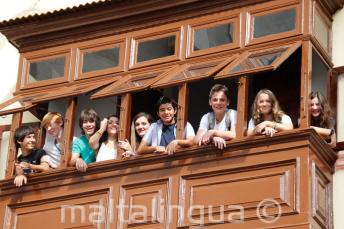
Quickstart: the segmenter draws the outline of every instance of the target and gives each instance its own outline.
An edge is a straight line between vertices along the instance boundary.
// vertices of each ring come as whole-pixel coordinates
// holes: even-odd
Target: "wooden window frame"
[[[24,56],[23,61],[24,70],[22,71],[21,89],[40,87],[66,82],[68,82],[70,79],[72,65],[71,63],[72,49],[67,49],[69,50],[64,49],[66,50],[62,50],[52,51],[46,50],[42,51],[38,51],[27,56]],[[59,58],[61,57],[65,57],[64,75],[55,79],[51,79],[34,82],[29,83],[29,80],[30,64],[36,62],[43,61],[55,58]]]
[[[92,43],[88,43],[88,44],[77,48],[77,58],[78,56],[77,71],[76,80],[81,79],[87,78],[94,77],[107,74],[115,73],[119,72],[124,71],[124,66],[126,50],[125,49],[126,45],[126,41],[125,39],[121,39],[119,40],[111,40],[106,42],[92,41]],[[84,54],[87,52],[92,52],[99,51],[112,48],[116,48],[118,47],[119,49],[119,61],[118,66],[93,71],[82,73]]]
[[[215,76],[215,79],[232,77],[233,76],[255,74],[259,72],[271,71],[275,70],[287,59],[301,46],[301,42],[296,42],[296,43],[284,45],[280,45],[270,48],[266,49],[252,50],[246,51],[242,54],[237,59],[232,62],[222,70]],[[271,65],[264,66],[246,70],[242,70],[231,73],[227,73],[229,72],[239,64],[243,62],[246,58],[248,58],[253,55],[256,55],[261,53],[264,54],[273,53],[273,51],[277,51],[280,49],[284,49],[282,48],[287,48],[282,55],[276,58]]]
[[[332,45],[331,47],[332,39],[332,23],[331,21],[321,8],[315,0],[313,3],[312,12],[313,10],[312,23],[311,27],[312,29],[312,33],[315,39],[321,48],[330,56],[332,55]],[[326,48],[324,45],[318,38],[316,32],[315,24],[316,16],[318,15],[320,19],[325,25],[327,29],[328,40],[327,41]]]
[[[115,80],[111,78],[109,79],[103,80],[99,80],[91,83],[87,82],[86,82],[75,84],[64,86],[52,91],[45,94],[37,98],[33,98],[32,101],[33,103],[37,103],[49,101],[57,99],[61,99],[63,98],[81,95],[95,90],[99,88],[107,85],[112,83]]]
[[[281,0],[277,2],[270,2],[253,7],[248,9],[247,15],[247,19],[246,30],[247,34],[246,39],[246,45],[251,45],[269,41],[277,40],[283,38],[298,35],[302,33],[302,16],[301,3],[297,0]],[[291,31],[288,31],[275,34],[268,35],[257,38],[253,38],[254,30],[254,18],[257,16],[262,16],[272,14],[270,13],[282,12],[286,10],[293,9],[291,8],[295,8],[295,29]]]
[[[239,55],[233,55],[229,57],[224,59],[220,59],[206,60],[178,65],[178,67],[171,70],[165,75],[157,81],[151,85],[151,88],[156,88],[169,87],[179,85],[181,85],[188,82],[202,79],[207,78],[213,76],[223,68],[233,61]],[[188,71],[189,68],[197,68],[197,66],[211,64],[215,62],[220,62],[215,66],[211,67],[208,72],[202,75],[198,76],[192,76],[180,79],[173,79],[175,75],[183,73]]]
[[[35,106],[36,105],[28,101],[26,101],[25,97],[19,96],[14,96],[14,97],[0,104],[0,111],[0,115],[6,115],[18,112],[22,112],[27,110]],[[25,104],[21,107],[16,108],[12,108],[5,110],[1,111],[3,109],[17,102],[23,103]]]
[[[181,56],[183,48],[182,49],[183,26],[178,26],[178,27],[167,29],[161,30],[148,34],[144,34],[145,31],[141,31],[136,35],[134,34],[131,39],[131,55],[129,67],[131,69],[133,69],[146,66],[159,64],[174,61],[181,60]],[[175,43],[175,54],[168,56],[154,59],[140,62],[137,62],[138,46],[139,42],[161,39],[160,38],[170,37],[169,36],[176,36]]]
[[[211,16],[205,17],[194,22],[187,24],[187,41],[186,58],[189,58],[208,54],[238,48],[240,47],[240,22],[241,16],[240,12],[236,13],[227,13],[223,15],[219,16]],[[228,44],[224,44],[201,50],[193,51],[194,45],[194,35],[196,30],[205,29],[215,27],[219,25],[227,24],[230,23],[233,25],[233,42]]]
[[[109,96],[123,95],[129,93],[149,88],[151,85],[163,77],[168,73],[171,68],[160,68],[156,69],[152,69],[147,71],[141,71],[133,73],[123,75],[122,78],[106,87],[99,91],[91,95],[91,99],[97,99]],[[129,87],[125,89],[116,89],[126,83],[136,81],[140,79],[147,79],[142,76],[144,76],[148,74],[153,74],[155,73],[159,73],[157,76],[150,78],[146,84],[144,85],[139,85],[131,87]]]

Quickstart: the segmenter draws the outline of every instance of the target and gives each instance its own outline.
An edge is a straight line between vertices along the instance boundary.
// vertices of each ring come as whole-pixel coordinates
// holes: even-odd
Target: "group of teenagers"
[[[182,139],[176,139],[176,123],[177,103],[165,96],[160,97],[156,106],[156,112],[159,119],[155,122],[150,114],[143,112],[138,113],[133,119],[130,140],[118,141],[119,119],[116,115],[111,115],[101,121],[95,109],[85,109],[80,113],[79,124],[82,136],[73,138],[71,159],[69,161],[69,166],[75,166],[78,171],[85,172],[89,163],[113,159],[117,158],[118,149],[122,149],[122,157],[128,158],[150,153],[164,153],[173,154],[177,149],[197,145],[206,145],[211,144],[220,149],[226,148],[226,141],[236,138],[236,111],[227,108],[230,102],[228,88],[221,84],[216,84],[211,89],[209,95],[209,104],[212,110],[201,118],[200,124],[196,134],[191,124],[187,122]],[[19,187],[27,183],[27,174],[58,168],[61,160],[61,153],[63,138],[63,117],[58,112],[48,112],[42,119],[41,125],[46,131],[46,137],[43,149],[36,149],[35,129],[29,126],[22,126],[16,129],[14,138],[19,150],[16,165],[16,176],[13,183]],[[257,93],[252,106],[252,117],[249,122],[246,135],[266,135],[272,137],[275,133],[293,129],[293,124],[290,117],[282,111],[274,93],[267,89],[262,89]],[[336,138],[334,129],[335,123],[333,114],[325,97],[320,92],[312,92],[310,109],[311,119],[311,127],[333,148],[336,144]]]

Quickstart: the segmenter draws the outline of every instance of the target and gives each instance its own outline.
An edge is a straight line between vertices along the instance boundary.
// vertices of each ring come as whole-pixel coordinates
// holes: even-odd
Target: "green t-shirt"
[[[72,153],[79,153],[81,158],[85,161],[86,165],[87,164],[94,162],[95,162],[95,155],[94,150],[90,147],[89,142],[85,135],[83,135],[78,138],[74,138],[72,146]]]

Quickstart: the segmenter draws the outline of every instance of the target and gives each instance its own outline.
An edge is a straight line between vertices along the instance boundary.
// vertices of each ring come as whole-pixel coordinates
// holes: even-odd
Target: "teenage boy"
[[[193,145],[193,139],[195,135],[194,131],[190,123],[187,123],[184,133],[183,139],[176,139],[176,120],[175,116],[177,112],[177,104],[167,97],[163,96],[158,100],[156,108],[156,112],[160,119],[156,122],[152,124],[143,138],[137,151],[138,154],[153,153],[162,153],[166,152],[169,154],[173,154],[177,148],[182,147],[187,147]]]
[[[72,157],[69,163],[70,166],[75,166],[78,171],[85,172],[87,168],[87,164],[94,162],[96,158],[95,152],[90,145],[89,140],[92,136],[97,134],[102,135],[98,131],[100,124],[100,119],[98,115],[95,110],[91,109],[84,109],[81,113],[79,120],[79,126],[81,130],[82,135],[78,138],[74,138],[72,146]]]
[[[21,126],[15,130],[14,139],[16,143],[17,149],[18,151],[21,150],[21,155],[17,158],[16,167],[16,176],[14,180],[14,184],[18,187],[22,186],[22,185],[27,183],[27,179],[26,175],[31,173],[47,171],[49,170],[49,162],[50,164],[49,158],[44,150],[40,149],[36,149],[36,142],[35,131],[32,127],[28,126]]]
[[[202,117],[198,131],[195,140],[199,145],[204,145],[208,144],[212,142],[217,148],[222,149],[226,146],[226,140],[232,139],[236,137],[236,132],[235,128],[236,120],[236,111],[231,109],[226,109],[229,104],[229,93],[228,89],[225,85],[217,84],[211,88],[209,95],[209,104],[213,111],[206,114]]]
[[[46,132],[46,136],[45,143],[43,147],[47,154],[50,158],[51,163],[50,166],[55,169],[56,168],[60,165],[61,157],[62,142],[63,130],[63,122],[64,124],[63,118],[61,114],[56,112],[48,112],[43,118],[41,123],[41,127],[45,128]]]

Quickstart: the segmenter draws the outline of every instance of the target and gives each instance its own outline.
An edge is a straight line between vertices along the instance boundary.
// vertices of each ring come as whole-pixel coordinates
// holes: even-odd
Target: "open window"
[[[155,82],[162,78],[168,71],[168,69],[155,69],[157,70],[152,70],[144,72],[140,71],[135,73],[129,74],[122,76],[122,78],[108,86],[98,92],[93,94],[91,97],[92,99],[96,99],[107,96],[112,95],[118,95],[127,93],[146,89]]]
[[[11,114],[17,112],[22,112],[29,109],[35,105],[31,103],[33,102],[26,101],[28,100],[20,96],[16,96],[0,104],[0,115],[4,115]]]
[[[301,42],[296,42],[298,43],[282,46],[277,47],[270,49],[259,50],[247,51],[243,53],[243,54],[217,74],[217,78],[229,77],[233,76],[255,74],[259,72],[270,71],[275,70],[291,55],[301,46]]]

